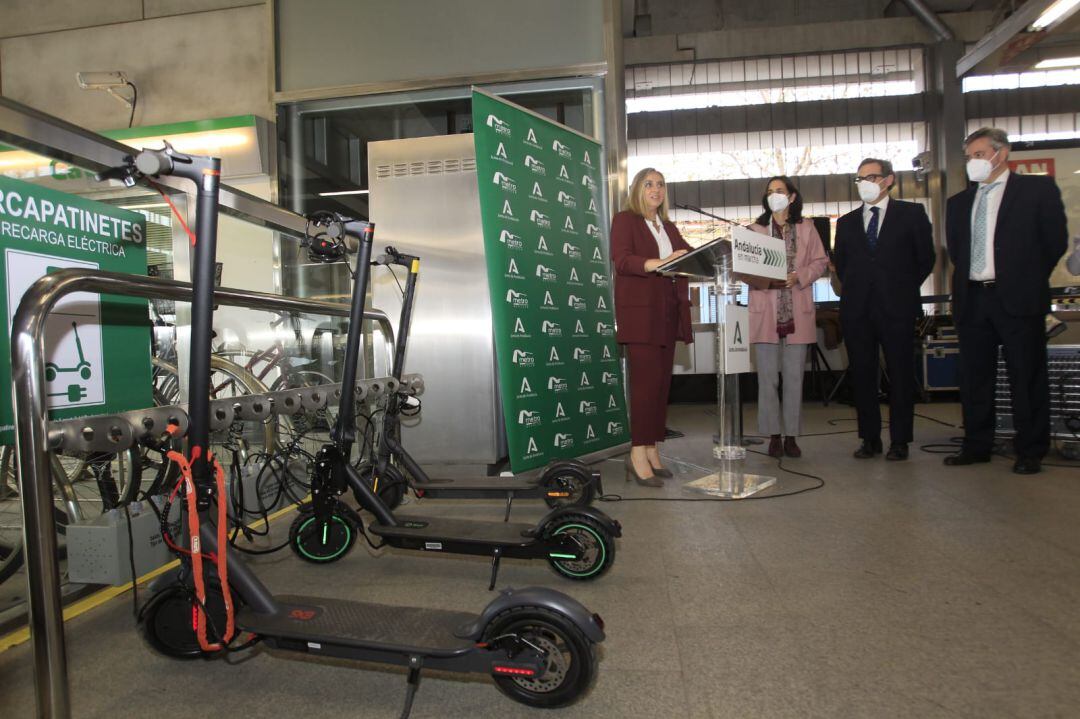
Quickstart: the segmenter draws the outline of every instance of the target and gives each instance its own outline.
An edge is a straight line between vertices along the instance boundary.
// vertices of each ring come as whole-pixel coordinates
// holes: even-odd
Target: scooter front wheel
[[[141,635],[154,650],[166,656],[177,659],[193,659],[209,655],[200,648],[196,631],[192,624],[194,597],[192,590],[179,584],[172,584],[154,595],[140,612],[138,625]],[[208,634],[213,642],[218,628],[223,632],[226,625],[226,614],[223,597],[219,587],[213,583],[208,583],[205,604],[208,614]],[[239,606],[240,598],[233,591],[232,598],[235,606]]]
[[[560,518],[552,523],[546,535],[550,539],[564,538],[570,540],[577,551],[578,557],[568,555],[556,548],[549,552],[549,563],[556,572],[572,580],[592,580],[606,572],[614,562],[615,554],[615,546],[614,539],[608,531],[594,519],[584,515],[569,515]]]
[[[541,485],[544,491],[544,501],[551,509],[570,506],[587,506],[591,504],[595,496],[595,489],[592,475],[586,468],[567,464],[563,464],[545,472],[541,479]]]
[[[297,556],[306,561],[321,564],[333,562],[344,556],[352,546],[356,538],[356,530],[351,521],[337,513],[332,513],[327,519],[321,519],[313,513],[301,513],[290,526],[289,545]]]
[[[561,614],[538,607],[516,607],[496,616],[485,632],[484,641],[496,643],[507,651],[507,659],[513,661],[523,651],[539,651],[543,653],[542,672],[533,677],[519,676],[493,675],[495,683],[502,692],[516,701],[536,708],[551,708],[564,706],[574,703],[588,690],[595,676],[597,663],[593,644],[577,626]]]

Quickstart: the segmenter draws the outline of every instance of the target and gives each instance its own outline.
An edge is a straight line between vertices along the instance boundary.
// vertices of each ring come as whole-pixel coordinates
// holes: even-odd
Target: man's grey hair
[[[865,158],[860,162],[859,167],[860,168],[868,164],[876,163],[881,167],[882,173],[881,171],[882,176],[886,177],[890,175],[895,175],[892,161],[875,158]]]
[[[995,151],[1011,147],[1007,132],[999,128],[983,127],[969,134],[964,143],[965,148],[976,140],[983,138],[987,138]]]

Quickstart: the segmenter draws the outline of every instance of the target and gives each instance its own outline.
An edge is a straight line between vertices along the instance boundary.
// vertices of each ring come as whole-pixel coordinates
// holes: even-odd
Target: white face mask
[[[882,189],[877,183],[867,180],[860,180],[857,185],[858,194],[863,201],[869,204],[875,201],[881,195]]]
[[[993,170],[992,160],[999,154],[995,152],[991,159],[973,158],[967,161],[966,169],[969,180],[973,182],[984,182],[989,178]]]
[[[780,193],[771,193],[767,199],[770,209],[774,212],[781,212],[789,206],[790,202],[787,195]]]

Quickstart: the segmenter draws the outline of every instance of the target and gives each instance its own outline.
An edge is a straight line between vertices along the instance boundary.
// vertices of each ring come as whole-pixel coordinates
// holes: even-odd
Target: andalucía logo
[[[558,175],[557,179],[568,184],[573,185],[573,182],[569,174],[565,165],[561,165]]]
[[[513,166],[513,162],[509,158],[503,142],[499,142],[495,152],[490,158],[495,161],[500,162],[509,166]]]
[[[530,220],[539,227],[548,229],[551,228],[551,222],[549,216],[534,209],[530,213]]]
[[[512,256],[509,260],[507,272],[503,276],[510,279],[525,279],[520,273],[515,259]]]
[[[526,136],[524,140],[524,144],[528,145],[536,149],[542,149],[539,143],[538,143],[536,135],[532,127],[529,127]]]
[[[587,212],[588,212],[594,215],[598,215],[598,210],[596,202],[594,198],[590,197],[588,205]]]
[[[553,253],[549,250],[547,242],[542,234],[539,238],[535,252],[537,254],[547,256],[553,256]]]
[[[593,167],[589,151],[585,150],[582,162],[585,166]]]
[[[578,234],[572,222],[572,218],[568,215],[565,219],[563,226],[563,231],[572,234]]]
[[[575,321],[575,328],[573,336],[575,339],[582,338],[587,338],[588,336],[585,332],[583,325],[582,320],[579,319]]]
[[[542,453],[539,451],[538,446],[534,438],[530,437],[527,442],[526,453],[524,459],[530,459],[541,456]]]
[[[515,217],[509,200],[504,200],[502,209],[498,216],[500,219],[518,222],[519,218]]]
[[[580,248],[570,244],[571,243],[564,243],[562,250],[563,254],[567,255],[570,260],[580,260],[582,256]]]
[[[596,329],[597,334],[601,336],[609,337],[614,335],[614,328],[612,324],[601,322],[597,322]]]
[[[563,423],[569,421],[569,417],[568,417],[564,408],[561,402],[557,402],[557,404],[554,418],[552,423],[555,424]]]
[[[552,346],[549,352],[548,362],[546,364],[547,367],[561,366],[564,364],[561,360],[556,347]]]
[[[587,372],[582,372],[579,383],[579,390],[593,389],[594,388],[589,380]]]
[[[610,394],[606,409],[609,412],[618,410],[618,405],[616,401],[615,396],[612,394]]]
[[[521,410],[518,415],[518,424],[525,426],[533,426],[540,425],[542,420],[541,415],[538,411]]]
[[[513,331],[510,337],[517,339],[528,339],[532,337],[526,330],[523,322],[520,317],[516,317],[515,319]]]
[[[591,284],[596,287],[605,288],[609,286],[609,279],[606,275],[594,272],[591,275]]]
[[[605,311],[608,309],[605,301],[603,296],[601,294],[597,299],[597,305],[596,309],[599,311]]]
[[[522,249],[523,245],[521,237],[510,232],[505,229],[501,231],[499,238],[499,242],[505,244],[508,249]]]
[[[545,320],[542,322],[541,329],[542,333],[550,337],[562,337],[562,331],[560,325],[552,321]]]
[[[588,423],[586,433],[586,444],[597,441],[596,433],[592,425]]]
[[[569,294],[567,302],[567,305],[576,311],[585,311],[587,307],[585,300],[573,294]]]
[[[516,308],[529,308],[529,303],[528,296],[523,292],[519,292],[512,289],[508,289],[506,297],[506,302]]]
[[[546,203],[547,199],[543,195],[539,182],[534,182],[533,188],[530,194],[530,198],[536,200],[541,201]]]
[[[504,191],[517,194],[517,186],[515,181],[504,173],[500,171],[496,171],[493,176],[492,183],[497,185]]]
[[[539,263],[536,268],[536,276],[545,282],[558,282],[558,277],[554,270]]]
[[[573,351],[573,358],[577,361],[583,363],[591,363],[592,359],[591,351],[583,348],[575,347]]]
[[[556,433],[554,437],[554,446],[561,449],[567,449],[573,447],[574,443],[573,436],[568,433]]]
[[[548,379],[548,383],[547,387],[549,391],[559,393],[568,391],[569,387],[567,379],[554,376],[550,376]]]
[[[511,130],[510,125],[493,114],[488,114],[486,121],[486,125],[494,130],[496,134],[503,135],[509,137],[511,134]]]
[[[532,389],[527,377],[523,377],[517,398],[518,399],[530,398],[538,396]]]
[[[602,384],[612,385],[613,386],[618,385],[618,376],[616,373],[604,371],[602,374],[601,380]]]
[[[518,349],[514,349],[512,355],[512,363],[516,364],[522,367],[528,367],[535,366],[535,358],[533,353]]]
[[[552,150],[562,157],[564,158],[571,159],[572,155],[568,146],[567,146],[557,139],[554,139],[552,146]]]
[[[609,421],[607,425],[607,434],[610,436],[614,436],[621,435],[624,431],[622,423],[611,421]]]
[[[582,400],[579,404],[579,414],[586,416],[598,414],[598,408],[596,402]]]
[[[546,168],[543,162],[530,155],[526,155],[524,162],[525,167],[532,171],[534,173],[541,176],[546,176]]]
[[[594,224],[589,223],[586,228],[586,234],[591,237],[598,239],[600,236],[600,231],[598,226]]]
[[[570,275],[567,282],[568,285],[582,286],[577,272],[576,267],[571,266],[571,270]]]
[[[557,309],[552,297],[550,291],[545,291],[541,309],[548,309],[553,310]]]
[[[615,359],[610,350],[609,346],[604,345],[602,349],[602,362],[614,362]]]
[[[595,263],[604,264],[603,257],[599,246],[595,247],[590,261]]]
[[[557,197],[558,201],[565,207],[571,209],[575,209],[577,205],[576,198],[564,191],[560,190]]]

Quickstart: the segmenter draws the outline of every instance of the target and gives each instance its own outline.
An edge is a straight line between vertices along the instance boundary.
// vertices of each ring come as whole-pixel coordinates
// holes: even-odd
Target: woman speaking
[[[668,217],[666,187],[663,175],[651,167],[637,173],[630,188],[627,209],[614,215],[611,232],[611,251],[615,272],[615,310],[618,342],[625,345],[629,375],[631,451],[626,461],[626,479],[633,477],[641,486],[662,487],[659,477],[671,477],[671,472],[663,467],[656,444],[664,440],[667,407],[676,341],[693,342],[687,280],[662,277],[654,271],[661,265],[688,252],[691,248]]]

